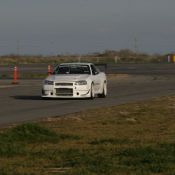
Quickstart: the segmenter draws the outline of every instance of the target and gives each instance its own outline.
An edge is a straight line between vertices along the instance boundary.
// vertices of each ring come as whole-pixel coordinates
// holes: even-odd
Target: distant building
[[[166,59],[168,62],[169,63],[175,63],[175,54],[168,54],[166,58]]]

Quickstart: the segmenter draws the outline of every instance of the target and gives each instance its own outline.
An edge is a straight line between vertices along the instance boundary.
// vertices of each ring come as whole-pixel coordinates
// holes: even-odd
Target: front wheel
[[[90,91],[91,95],[90,98],[93,99],[95,98],[94,87],[93,83],[91,86],[91,93]]]
[[[103,98],[105,98],[107,95],[107,83],[105,81],[103,85],[103,90],[101,94],[98,94],[98,97]]]

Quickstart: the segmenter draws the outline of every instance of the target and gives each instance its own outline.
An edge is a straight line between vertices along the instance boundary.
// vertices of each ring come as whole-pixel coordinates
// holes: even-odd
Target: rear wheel
[[[107,95],[107,83],[105,81],[103,84],[103,89],[102,94],[98,94],[98,97],[103,98],[105,98]]]

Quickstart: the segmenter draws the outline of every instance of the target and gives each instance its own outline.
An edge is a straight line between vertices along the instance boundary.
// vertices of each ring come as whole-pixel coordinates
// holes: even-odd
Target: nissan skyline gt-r
[[[106,76],[104,72],[100,72],[99,70],[94,64],[90,63],[63,63],[57,66],[56,66],[54,70],[51,75],[46,78],[43,83],[42,93],[42,97],[45,98],[90,98],[92,99],[97,96],[103,98],[107,97],[107,81]]]

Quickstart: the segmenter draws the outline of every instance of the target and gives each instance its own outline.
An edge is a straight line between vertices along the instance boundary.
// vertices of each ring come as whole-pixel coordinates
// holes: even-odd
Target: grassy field
[[[175,175],[175,97],[163,97],[163,98],[131,104],[128,104],[100,109],[85,111],[60,117],[49,118],[38,123],[29,123],[1,130],[0,135],[0,175],[48,175],[52,174],[65,175],[146,175]]]

